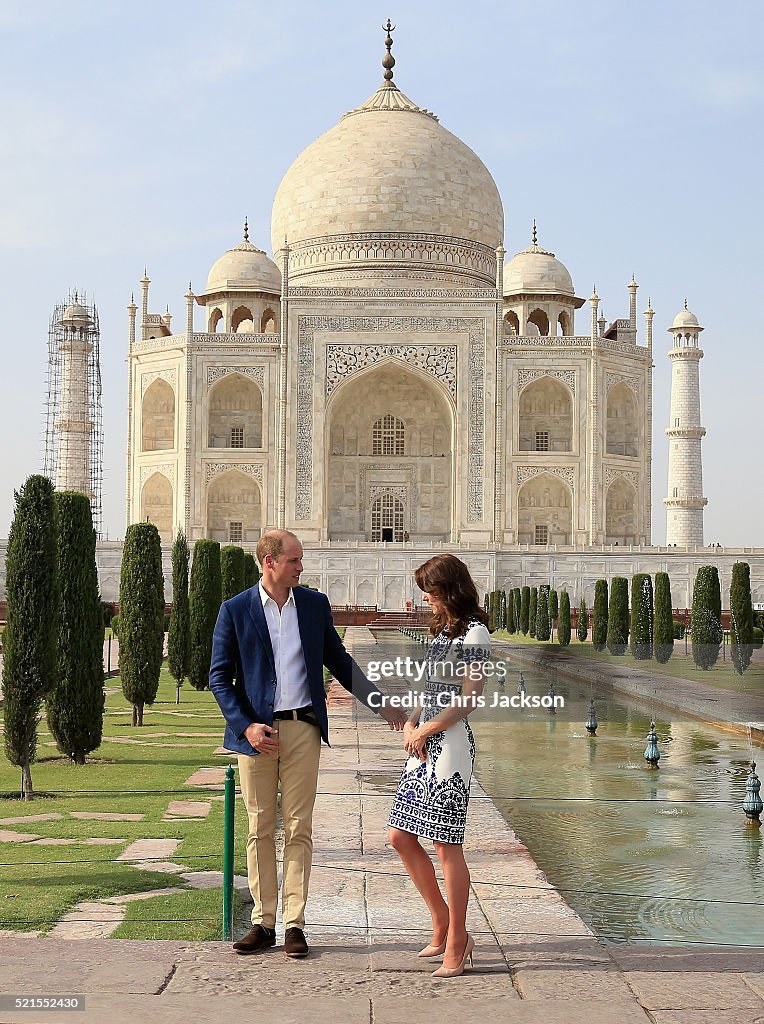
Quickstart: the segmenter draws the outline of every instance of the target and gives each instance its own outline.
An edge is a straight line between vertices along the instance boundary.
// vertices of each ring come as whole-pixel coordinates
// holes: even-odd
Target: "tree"
[[[190,669],[190,621],[189,598],[189,546],[184,532],[179,529],[176,536],[172,551],[172,609],[168,634],[168,662],[169,670],[176,683],[176,703],[180,703],[180,688]]]
[[[100,599],[96,561],[96,540],[89,498],[85,494],[67,491],[54,494],[57,532],[57,574],[60,599],[57,626],[57,678],[55,686],[46,699],[48,725],[60,751],[78,765],[85,764],[86,755],[99,747],[102,739],[104,703],[103,678],[104,615]]]
[[[674,628],[672,618],[672,601],[669,576],[664,572],[657,572],[655,578],[654,609],[653,640],[654,656],[659,663],[666,664],[672,655],[674,646]]]
[[[550,626],[550,637],[555,627],[555,624],[559,614],[559,608],[558,595],[556,589],[551,589],[549,593],[549,602],[548,602]]]
[[[588,611],[585,598],[582,597],[579,604],[577,628],[577,636],[580,642],[585,642],[588,636]]]
[[[22,769],[22,788],[25,801],[34,798],[31,765],[36,760],[37,730],[42,699],[53,689],[56,679],[56,635],[58,604],[55,513],[52,483],[41,475],[32,475],[15,494],[15,512],[9,535],[6,556],[6,584],[7,620],[3,638],[4,659],[3,686],[4,747],[8,761]]]
[[[595,650],[600,651],[604,650],[607,641],[608,621],[608,582],[604,579],[597,579],[595,586],[594,610],[592,628],[592,644]]]
[[[511,590],[506,596],[506,629],[511,634],[515,634],[517,631],[517,623],[515,613],[515,609],[514,590]]]
[[[515,587],[512,592],[514,608],[515,622],[515,630],[517,633],[521,632],[521,588]]]
[[[244,589],[249,589],[258,583],[260,575],[255,558],[251,553],[247,552],[244,557]]]
[[[699,566],[694,585],[691,618],[691,635],[693,659],[696,665],[706,670],[710,668],[716,663],[723,638],[721,622],[721,596],[718,570],[714,565]]]
[[[521,591],[520,620],[520,630],[522,634],[527,635],[529,630],[530,593],[530,587],[524,586]]]
[[[637,573],[632,577],[631,598],[631,653],[636,660],[650,660],[653,655],[653,643],[652,639],[654,614],[653,605],[653,593],[652,580],[649,574]]]
[[[529,606],[529,633],[531,637],[536,638],[536,622],[538,599],[538,587],[530,587]]]
[[[750,664],[753,648],[753,611],[750,581],[750,565],[744,562],[737,562],[733,565],[730,590],[731,638],[731,648],[733,663],[736,672],[742,675]]]
[[[133,705],[132,726],[143,726],[144,705],[153,704],[157,693],[162,663],[164,635],[164,584],[160,536],[156,526],[148,521],[128,526],[124,542],[120,586],[120,670],[123,692],[126,700]]]
[[[612,581],[610,591],[610,602],[608,614],[607,647],[611,654],[620,656],[624,655],[628,644],[629,630],[628,582],[625,577],[615,576]]]
[[[546,584],[539,587],[537,601],[536,626],[535,632],[537,640],[545,642],[550,639],[549,596],[549,588]]]
[[[191,656],[189,677],[192,684],[198,691],[208,687],[213,631],[222,600],[222,588],[220,554],[220,545],[214,541],[203,539],[196,541],[191,573],[190,596],[190,634]]]
[[[220,557],[221,567],[222,601],[226,601],[242,592],[245,588],[244,575],[244,563],[245,553],[241,547],[230,545],[222,548]]]
[[[570,603],[568,592],[564,590],[559,593],[559,612],[557,630],[558,642],[561,647],[568,646],[570,642],[571,634]]]
[[[488,611],[489,619],[488,628],[492,631],[498,628],[498,591],[494,590],[490,592],[489,601],[489,607]]]

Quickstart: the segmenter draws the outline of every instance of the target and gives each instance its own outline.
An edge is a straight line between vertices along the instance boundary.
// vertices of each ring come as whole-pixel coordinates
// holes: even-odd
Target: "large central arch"
[[[393,358],[356,373],[336,390],[327,408],[324,449],[327,454],[325,505],[329,539],[399,541],[408,539],[421,541],[450,540],[453,520],[454,432],[454,409],[449,395],[434,378]],[[372,509],[395,509],[391,523],[381,527],[378,510],[372,517]]]

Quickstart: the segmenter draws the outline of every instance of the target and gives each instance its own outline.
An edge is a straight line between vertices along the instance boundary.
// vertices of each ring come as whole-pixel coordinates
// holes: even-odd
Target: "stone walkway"
[[[331,694],[331,749],[323,748],[315,821],[314,865],[306,930],[314,952],[306,961],[289,961],[279,947],[253,957],[237,957],[226,944],[66,938],[65,921],[46,938],[0,937],[0,992],[33,995],[85,995],[85,1011],[36,1015],[2,1008],[0,1024],[37,1021],[181,1024],[246,1019],[279,1024],[343,1020],[353,1024],[397,1024],[437,1015],[438,1024],[464,1021],[581,1024],[764,1024],[764,951],[752,950],[603,947],[549,884],[489,799],[472,800],[466,849],[473,880],[468,926],[476,939],[475,968],[457,980],[437,981],[429,977],[436,964],[418,959],[415,951],[429,939],[428,916],[386,840],[386,814],[402,762],[400,737],[335,690]],[[122,914],[129,900],[157,895],[149,892],[81,906],[97,930]],[[375,645],[367,629],[348,628],[345,640],[362,663]],[[221,884],[218,872],[186,872],[180,864],[182,880],[210,888]],[[188,784],[203,783],[197,771]]]

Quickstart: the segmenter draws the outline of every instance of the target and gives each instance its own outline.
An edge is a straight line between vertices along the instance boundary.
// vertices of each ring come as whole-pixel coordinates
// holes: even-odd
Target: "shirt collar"
[[[277,604],[267,592],[264,587],[261,579],[258,583],[258,588],[262,604],[264,608],[269,601],[275,605]],[[289,596],[285,604],[290,604],[295,605],[294,594],[294,588],[290,588]]]

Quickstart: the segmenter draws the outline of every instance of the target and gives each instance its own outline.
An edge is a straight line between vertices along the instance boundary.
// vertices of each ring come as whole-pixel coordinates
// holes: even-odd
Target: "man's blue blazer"
[[[253,722],[272,725],[277,680],[272,646],[258,587],[255,586],[221,604],[214,632],[209,684],[226,720],[224,747],[234,752],[251,755],[258,754],[244,736],[245,729]],[[328,598],[319,592],[298,585],[293,590],[311,698],[323,740],[328,744],[328,721],[323,676],[324,665],[345,689],[367,705],[369,694],[378,692],[345,649],[334,627]]]

